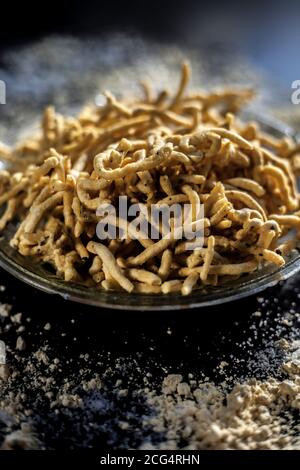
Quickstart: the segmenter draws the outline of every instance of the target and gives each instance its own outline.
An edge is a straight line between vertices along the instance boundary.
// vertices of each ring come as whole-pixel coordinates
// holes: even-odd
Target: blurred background
[[[2,51],[13,46],[20,46],[50,35],[71,35],[77,38],[102,35],[107,33],[124,32],[169,43],[190,45],[191,47],[204,46],[210,47],[213,52],[220,44],[233,54],[242,52],[255,66],[263,69],[285,87],[290,87],[292,81],[300,78],[300,30],[299,26],[300,14],[300,2],[295,0],[237,2],[232,0],[210,2],[199,0],[178,0],[174,1],[158,0],[107,1],[85,0],[40,2],[38,3],[29,0],[25,2],[7,2],[1,18],[0,38]]]

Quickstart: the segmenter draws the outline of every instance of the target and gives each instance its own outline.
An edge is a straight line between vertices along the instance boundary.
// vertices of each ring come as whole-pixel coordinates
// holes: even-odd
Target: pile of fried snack
[[[13,171],[0,170],[1,232],[11,221],[19,223],[10,244],[23,255],[50,266],[66,281],[107,289],[124,289],[129,292],[163,294],[180,291],[184,296],[203,285],[217,285],[255,270],[266,263],[283,266],[285,256],[294,246],[300,231],[299,194],[295,185],[300,149],[289,137],[278,139],[261,131],[257,122],[241,123],[234,114],[254,95],[251,90],[225,90],[212,93],[197,92],[188,94],[186,89],[190,73],[189,65],[183,63],[181,81],[173,94],[165,90],[156,95],[148,84],[143,84],[144,98],[119,100],[109,92],[104,93],[106,102],[103,106],[87,105],[77,117],[61,116],[50,106],[44,111],[40,133],[19,143],[13,148],[0,144],[0,158],[9,163]],[[190,251],[191,241],[162,235],[154,241],[146,236],[121,238],[104,241],[97,238],[96,227],[99,220],[96,209],[103,203],[117,205],[119,196],[126,196],[131,203],[157,204],[190,203],[193,208],[198,204],[204,204],[204,245]],[[291,231],[294,236],[283,244],[281,238]],[[128,221],[118,218],[116,223],[123,227]]]

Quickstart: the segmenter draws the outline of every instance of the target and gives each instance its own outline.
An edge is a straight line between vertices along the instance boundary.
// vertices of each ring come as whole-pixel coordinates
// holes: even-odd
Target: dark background
[[[237,48],[243,52],[257,65],[265,69],[275,78],[287,86],[300,76],[300,62],[299,58],[300,42],[300,1],[294,0],[237,2],[232,0],[210,2],[199,0],[181,0],[171,1],[161,0],[101,1],[97,0],[36,2],[31,0],[24,2],[5,2],[1,7],[0,47],[3,49],[36,40],[46,35],[61,34],[70,34],[75,36],[96,35],[118,31],[132,32],[164,41],[197,45],[220,43],[226,44],[233,53]]]

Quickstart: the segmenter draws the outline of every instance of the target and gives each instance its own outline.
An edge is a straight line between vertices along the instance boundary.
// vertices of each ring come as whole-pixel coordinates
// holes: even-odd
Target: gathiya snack
[[[295,246],[300,226],[299,195],[296,184],[299,150],[291,138],[278,139],[261,131],[256,122],[241,123],[234,114],[254,95],[251,90],[225,90],[212,93],[186,93],[190,70],[184,63],[179,88],[172,94],[165,90],[155,95],[149,85],[144,84],[144,99],[118,99],[109,92],[105,93],[106,103],[102,107],[87,105],[77,117],[62,116],[49,106],[43,114],[40,134],[19,143],[12,149],[0,144],[0,157],[11,163],[12,171],[0,170],[0,201],[3,211],[0,221],[0,230],[4,231],[9,221],[18,220],[19,224],[10,244],[23,255],[52,266],[57,274],[66,280],[96,286],[102,289],[123,289],[129,292],[163,294],[180,291],[184,296],[205,284],[218,285],[228,280],[256,270],[268,262],[280,266],[285,263],[284,255]],[[193,240],[176,237],[175,218],[170,220],[171,234],[167,235],[162,224],[157,224],[158,238],[154,239],[141,233],[134,237],[129,229],[130,222],[118,214],[114,222],[118,235],[113,239],[101,240],[97,237],[98,209],[103,203],[116,207],[118,199],[126,196],[131,204],[142,203],[147,209],[154,205],[190,204],[191,210],[191,224],[196,224],[200,216],[197,207],[203,206],[203,244],[191,250]],[[282,242],[282,236],[294,230],[292,240]],[[126,239],[117,230],[128,229]]]

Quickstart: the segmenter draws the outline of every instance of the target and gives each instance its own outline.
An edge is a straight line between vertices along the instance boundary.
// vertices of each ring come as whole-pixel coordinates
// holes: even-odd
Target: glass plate
[[[189,57],[193,70],[192,87],[198,87],[205,83],[214,88],[225,84],[246,86],[250,83],[261,91],[262,102],[268,103],[271,98],[262,76],[239,57],[229,57],[225,50],[215,51],[212,56],[208,49],[178,47],[152,42],[126,35],[118,35],[100,39],[87,39],[83,41],[68,37],[51,37],[27,47],[10,52],[0,61],[0,75],[7,85],[7,104],[0,107],[0,140],[9,143],[15,142],[18,138],[34,129],[44,107],[51,102],[61,113],[75,113],[87,101],[103,90],[110,89],[118,95],[126,91],[135,94],[139,91],[138,80],[146,77],[153,83],[155,88],[178,82],[178,67],[183,58]],[[156,296],[158,295],[129,294],[125,292],[109,292],[65,282],[51,273],[45,268],[20,255],[10,247],[8,242],[17,227],[10,225],[0,239],[0,266],[11,274],[34,287],[49,293],[58,294],[67,299],[100,307],[106,307],[130,310],[170,310],[215,305],[254,294],[291,276],[300,269],[300,253],[296,249],[286,258],[286,265],[280,269],[270,266],[219,287],[204,287],[185,297],[176,294]],[[276,136],[294,135],[293,131],[284,125],[257,113],[257,109],[261,109],[261,103],[255,101],[255,113],[245,115],[247,119],[254,118],[261,122],[264,128]],[[281,96],[279,90],[271,96]],[[5,70],[1,68],[2,62],[6,64]]]
[[[165,295],[135,294],[130,294],[120,291],[106,291],[91,287],[86,287],[78,284],[66,282],[48,271],[43,265],[37,264],[15,251],[8,242],[17,228],[14,224],[10,224],[0,239],[0,266],[14,276],[34,287],[48,293],[58,294],[65,299],[100,307],[131,310],[166,310],[183,309],[208,306],[223,303],[255,294],[288,278],[300,270],[300,250],[295,248],[286,258],[286,264],[281,268],[272,265],[264,267],[259,270],[229,282],[219,287],[205,286],[194,291],[188,296],[182,296],[174,293]],[[296,137],[292,130],[283,124],[261,115],[250,113],[243,113],[243,117],[259,121],[263,129],[278,137],[286,135]]]

